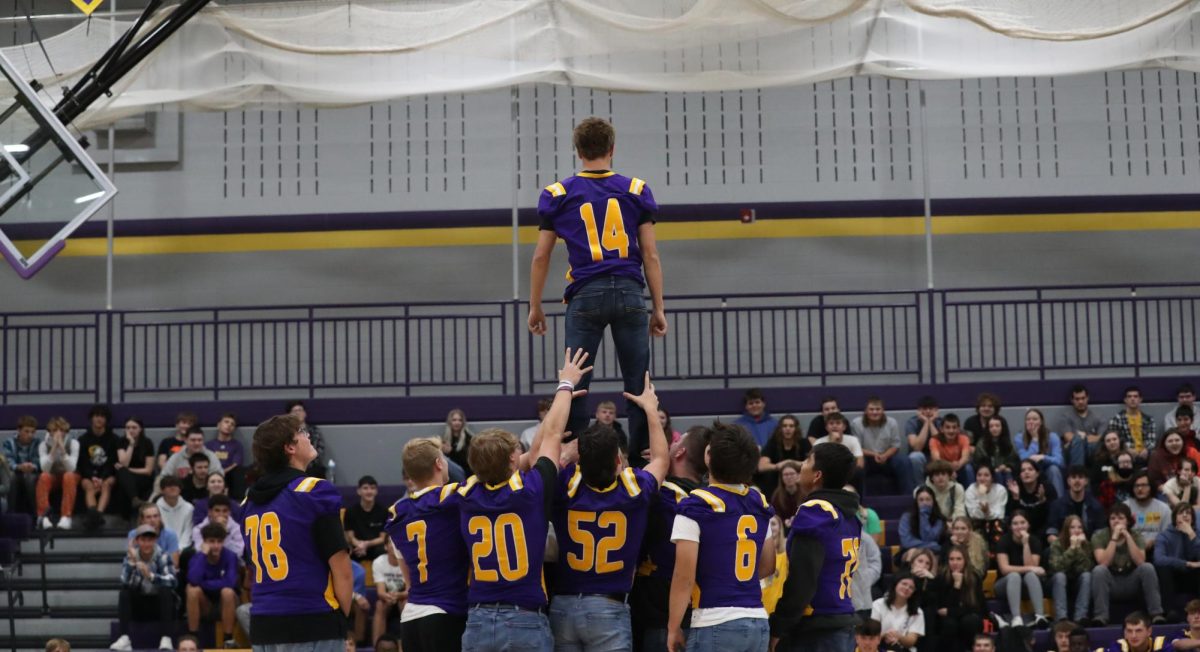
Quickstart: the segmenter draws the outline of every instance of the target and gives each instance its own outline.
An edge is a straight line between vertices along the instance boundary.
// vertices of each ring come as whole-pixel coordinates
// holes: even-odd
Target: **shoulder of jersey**
[[[293,493],[304,495],[304,499],[324,504],[337,509],[342,509],[342,501],[340,493],[332,483],[322,478],[309,477],[300,479],[290,486]]]
[[[827,501],[819,499],[810,499],[800,505],[796,517],[806,521],[841,520],[842,515],[832,504]]]
[[[688,497],[693,504],[698,504],[706,506],[713,512],[718,513],[724,513],[726,510],[726,503],[722,498],[707,489],[699,488],[691,491]]]
[[[567,195],[568,187],[577,177],[572,176],[563,179],[545,187],[545,191],[549,193],[553,199]],[[627,192],[633,195],[641,195],[646,186],[646,182],[639,178],[628,178],[629,182]],[[626,177],[621,177],[622,182]]]
[[[432,487],[408,494],[395,502],[389,509],[389,520],[394,520],[401,511],[407,512],[418,500],[431,493],[434,497],[432,501],[436,504],[442,504],[458,496],[459,483],[449,483],[438,487]]]
[[[638,479],[636,470],[631,467],[627,467],[621,471],[617,479],[630,497],[637,497],[642,493],[642,489]],[[567,496],[573,499],[582,483],[582,477],[581,468],[576,465],[572,474],[566,485]]]
[[[761,505],[765,510],[770,508],[769,502],[763,493],[756,487],[749,487],[749,495],[753,497],[757,496],[757,503]]]

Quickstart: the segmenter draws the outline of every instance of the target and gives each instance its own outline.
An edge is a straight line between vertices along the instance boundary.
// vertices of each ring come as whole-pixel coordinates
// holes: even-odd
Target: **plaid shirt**
[[[171,557],[160,548],[156,546],[150,561],[146,562],[153,576],[148,579],[136,568],[135,563],[127,554],[123,560],[121,574],[121,582],[123,586],[139,590],[143,593],[148,594],[156,593],[160,588],[170,590],[176,586],[177,580]],[[141,561],[140,550],[137,559]]]
[[[1109,420],[1108,429],[1118,431],[1123,446],[1133,449],[1133,440],[1127,413],[1123,408]],[[1142,424],[1142,442],[1145,450],[1151,451],[1155,448],[1157,441],[1157,431],[1155,419],[1148,414],[1141,412]]]
[[[38,449],[41,439],[35,436],[27,447],[19,444],[17,436],[14,436],[4,441],[1,446],[4,457],[7,459],[10,470],[15,472],[19,464],[26,463],[31,463],[40,469]]]

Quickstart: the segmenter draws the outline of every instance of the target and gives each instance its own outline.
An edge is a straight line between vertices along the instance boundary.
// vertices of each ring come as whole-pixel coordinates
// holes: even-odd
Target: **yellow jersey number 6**
[[[841,540],[841,550],[842,556],[846,559],[844,569],[840,579],[839,599],[844,599],[850,594],[852,579],[858,565],[860,540],[859,538],[845,538]]]
[[[279,516],[274,512],[266,512],[261,515],[251,515],[246,517],[244,524],[253,563],[255,567],[255,583],[263,583],[263,569],[272,581],[281,581],[287,578],[289,570],[287,556],[281,545],[282,534]]]
[[[606,207],[602,232],[598,231],[592,203],[585,203],[580,206],[580,216],[584,223],[592,259],[595,263],[603,260],[605,250],[617,252],[617,258],[627,258],[629,254],[629,239],[625,229],[623,218],[619,202],[614,198],[609,198]]]
[[[749,535],[758,531],[758,524],[756,519],[748,514],[739,518],[737,525],[737,534],[735,570],[735,576],[738,581],[747,582],[755,579],[755,573],[758,555],[758,548],[756,542],[748,537]]]

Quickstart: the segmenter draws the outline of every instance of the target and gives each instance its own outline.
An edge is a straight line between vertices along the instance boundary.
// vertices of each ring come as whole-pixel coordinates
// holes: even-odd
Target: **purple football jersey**
[[[412,582],[409,588],[409,604],[439,607],[448,614],[462,615],[466,613],[468,567],[469,561],[466,547],[460,532],[458,483],[429,487],[413,493],[397,501],[391,509],[391,516],[384,528],[407,565]]]
[[[818,578],[817,589],[804,615],[830,615],[855,613],[851,593],[851,581],[858,564],[859,545],[862,534],[861,524],[855,514],[844,514],[831,503],[820,499],[810,499],[800,505],[791,525],[789,537],[799,535],[815,538],[820,541],[826,555]]]
[[[668,480],[663,482],[659,490],[658,500],[653,502],[649,518],[656,519],[661,529],[661,535],[648,540],[646,544],[645,555],[637,574],[658,578],[669,581],[673,575],[676,546],[669,538],[678,507],[689,495],[687,489],[673,481]]]
[[[313,524],[318,518],[329,516],[337,517],[341,508],[341,497],[335,486],[321,478],[299,477],[293,480],[268,503],[261,504],[248,500],[244,503],[243,520],[247,556],[252,561],[248,568],[254,579],[251,613],[255,616],[318,614],[340,609],[334,593],[327,559],[320,556],[315,540]]]
[[[553,482],[557,474],[557,465],[543,456],[532,471],[514,473],[506,482],[487,486],[472,475],[460,490],[460,535],[466,542],[471,564],[471,577],[468,593],[468,604],[504,603],[531,609],[546,607],[547,597],[542,573],[548,529],[547,499],[553,500]]]
[[[556,591],[565,594],[592,593],[596,594],[627,593],[632,587],[638,556],[645,532],[650,502],[659,485],[653,475],[641,469],[625,468],[609,487],[597,489],[584,484],[580,468],[572,464],[561,473],[555,512],[555,528],[559,550]]]
[[[692,608],[738,607],[759,609],[763,606],[757,566],[760,553],[774,512],[763,495],[755,488],[715,484],[695,490],[678,505],[678,514],[698,522],[700,534],[696,574],[697,594],[693,595]]]
[[[643,262],[638,240],[638,229],[641,224],[652,221],[658,208],[650,189],[643,180],[624,176],[611,172],[581,172],[545,187],[539,199],[540,230],[552,230],[566,243],[569,267],[564,298],[569,300],[584,283],[599,276],[609,275],[633,278],[644,285]]]

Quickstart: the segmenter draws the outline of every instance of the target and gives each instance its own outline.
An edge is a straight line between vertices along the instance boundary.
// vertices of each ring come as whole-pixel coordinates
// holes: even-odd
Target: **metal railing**
[[[443,304],[425,303],[0,314],[0,403],[14,404],[54,400],[110,402],[308,396],[410,396],[471,393],[513,395],[539,393],[552,385],[564,342],[562,304],[547,305],[548,335],[536,338],[525,329],[526,304],[516,301]],[[652,370],[674,388],[709,388],[748,384],[946,383],[990,378],[1039,380],[1067,375],[1128,376],[1171,373],[1200,365],[1197,314],[1200,284],[720,295],[670,297],[667,303],[671,328],[666,338],[652,340]],[[596,359],[598,383],[620,380],[614,348],[608,343]]]

